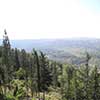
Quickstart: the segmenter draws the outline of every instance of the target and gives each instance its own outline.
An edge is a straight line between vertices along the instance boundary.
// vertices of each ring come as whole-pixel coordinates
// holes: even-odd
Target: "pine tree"
[[[25,74],[24,78],[25,80],[26,92],[27,100],[28,100],[28,92],[29,88],[28,83],[29,71],[29,64],[27,54],[25,50],[23,48],[21,51],[21,65],[24,70],[25,70]]]
[[[40,80],[40,69],[39,58],[38,54],[35,49],[33,49],[33,53],[34,57],[35,65],[37,69],[36,71],[37,75],[36,77],[37,79],[37,90],[38,96],[40,99],[40,92],[41,90],[40,85],[41,87],[40,83],[41,85]]]
[[[99,81],[100,83],[99,78],[100,80],[100,75],[98,71],[98,67],[97,69],[96,65],[93,71],[93,77],[92,75],[93,81],[93,91],[92,89],[93,93],[93,97],[92,95],[93,100],[99,100],[100,98],[100,86]]]
[[[20,66],[21,68],[19,60],[18,51],[16,47],[15,49],[15,69],[18,70],[19,70]]]
[[[72,66],[68,66],[66,71],[67,73],[67,84],[66,82],[67,86],[66,92],[67,90],[66,95],[67,100],[72,100],[74,97],[74,91],[73,82],[74,68]]]
[[[40,53],[40,80],[41,84],[40,88],[41,86],[41,90],[43,93],[43,100],[45,100],[45,91],[47,91],[49,86],[50,86],[52,82],[52,78],[51,73],[49,67],[49,63],[45,55],[41,52]]]
[[[50,72],[48,59],[46,57],[42,52],[40,52],[41,56],[40,54],[40,67],[41,73],[40,71],[41,76],[40,74],[41,78],[41,83],[44,83],[42,84],[41,85],[41,90],[43,91],[47,91],[50,84],[51,84],[52,80],[51,72]]]
[[[52,83],[54,88],[56,89],[58,86],[58,78],[57,67],[57,63],[56,62],[52,62]]]
[[[89,73],[90,73],[89,65],[89,61],[91,58],[89,54],[87,52],[86,57],[86,62],[85,67],[86,65],[85,72],[86,72],[85,77],[85,82],[84,83],[85,87],[84,85],[85,89],[84,87],[85,93],[85,98],[86,100],[90,100],[91,96],[90,98],[90,84],[89,86],[90,82],[90,77]]]
[[[4,68],[3,66],[4,70],[4,77],[5,91],[5,95],[6,93],[7,86],[6,85],[10,82],[11,78],[10,68],[11,70],[10,61],[10,52],[11,54],[10,50],[11,48],[9,38],[8,38],[6,30],[4,30],[3,43],[2,56],[2,61]]]
[[[29,68],[30,72],[29,77],[30,75],[30,86],[31,92],[32,98],[34,94],[37,90],[36,83],[37,85],[36,74],[36,67],[34,59],[34,55],[32,53],[30,56],[30,63]]]

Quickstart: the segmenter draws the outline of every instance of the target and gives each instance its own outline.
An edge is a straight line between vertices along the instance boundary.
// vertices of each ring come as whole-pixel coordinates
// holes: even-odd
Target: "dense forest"
[[[100,72],[98,67],[95,63],[95,65],[90,65],[89,62],[91,60],[91,56],[87,53],[85,55],[85,61],[84,65],[76,66],[78,65],[67,64],[63,64],[59,62],[54,61],[49,59],[43,52],[35,50],[34,48],[31,52],[32,53],[27,52],[24,49],[20,50],[16,48],[12,48],[10,42],[9,38],[8,38],[6,30],[5,29],[4,34],[2,44],[0,47],[0,100],[100,100]]]

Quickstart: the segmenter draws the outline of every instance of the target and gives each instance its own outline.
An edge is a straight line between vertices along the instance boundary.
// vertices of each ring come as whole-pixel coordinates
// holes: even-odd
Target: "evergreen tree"
[[[91,81],[90,79],[90,75],[89,62],[90,58],[91,58],[89,54],[87,52],[86,55],[86,62],[85,67],[86,65],[85,71],[84,84],[84,96],[85,100],[90,100],[91,99],[90,92],[90,85],[89,85]]]
[[[5,93],[6,95],[7,85],[10,81],[11,80],[11,76],[10,69],[11,71],[10,58],[10,54],[11,54],[10,50],[11,48],[9,38],[8,38],[6,30],[4,30],[3,43],[2,56],[2,60],[4,71],[4,79],[5,89]]]
[[[66,85],[67,83],[66,96],[67,100],[72,100],[74,97],[74,89],[73,84],[74,80],[73,82],[74,69],[72,66],[68,66],[66,71],[67,73],[67,81]]]
[[[30,86],[32,98],[34,94],[37,90],[37,84],[36,86],[37,82],[36,77],[37,76],[36,71],[36,67],[34,57],[32,53],[30,56],[30,63],[29,68],[30,72],[29,77],[30,75]]]
[[[37,79],[37,89],[38,97],[40,98],[41,85],[40,80],[40,70],[39,57],[37,52],[35,52],[37,51],[33,49],[33,53],[34,57],[35,65],[37,69],[36,71],[37,75],[36,77]]]
[[[50,86],[51,82],[52,82],[52,78],[51,73],[49,68],[49,64],[47,59],[45,55],[41,52],[40,51],[41,56],[40,54],[40,71],[41,69],[40,74],[41,80],[40,78],[41,83],[44,83],[42,84],[41,85],[41,91],[47,91],[49,86]]]
[[[18,52],[17,48],[15,48],[15,69],[18,70],[20,69],[18,68],[22,67],[20,65]]]
[[[93,99],[94,100],[99,100],[100,98],[100,83],[99,85],[100,81],[99,82],[100,78],[100,74],[98,73],[98,69],[95,65],[95,67],[93,71],[93,76],[91,75],[93,79],[93,91],[92,89],[93,93],[92,91],[93,95],[92,97]]]
[[[29,59],[25,50],[23,48],[21,51],[21,65],[24,70],[25,70],[25,74],[24,78],[25,80],[26,92],[27,100],[28,100],[28,94],[29,90],[28,92],[29,88],[28,81],[29,77],[28,79],[29,75],[29,62],[28,61]]]
[[[57,63],[56,62],[52,62],[52,83],[54,88],[57,88],[58,86],[58,78],[57,67]]]

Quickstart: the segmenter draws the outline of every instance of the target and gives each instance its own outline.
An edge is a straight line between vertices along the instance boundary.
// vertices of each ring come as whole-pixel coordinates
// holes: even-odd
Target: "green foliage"
[[[51,92],[46,96],[46,100],[61,100],[62,97],[61,94],[60,94],[56,92]]]
[[[15,98],[15,97],[9,93],[6,95],[6,99],[4,100],[18,100],[16,99]]]
[[[26,71],[24,69],[20,68],[19,69],[19,70],[15,72],[15,75],[17,79],[19,79],[23,80],[25,77]]]
[[[41,97],[45,100],[99,100],[100,98],[100,69],[96,66],[91,66],[89,62],[90,62],[91,58],[89,54],[87,53],[86,52],[86,57],[84,57],[84,65],[80,66],[76,66],[71,64],[62,64],[58,62],[52,61],[47,58],[47,56],[40,51],[35,51],[37,50],[33,49],[32,53],[27,53],[24,49],[20,50],[16,49],[12,49],[10,43],[9,39],[7,35],[7,33],[5,30],[5,34],[3,38],[3,44],[0,48],[0,100],[27,100],[30,98],[35,98],[32,100],[34,100]]]

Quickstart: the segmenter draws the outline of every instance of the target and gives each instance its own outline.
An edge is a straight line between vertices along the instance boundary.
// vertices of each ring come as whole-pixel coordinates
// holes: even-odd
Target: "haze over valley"
[[[22,49],[23,47],[26,51],[31,52],[34,47],[36,50],[40,50],[44,52],[49,58],[49,59],[57,61],[63,63],[80,64],[84,63],[85,61],[86,52],[88,52],[91,56],[92,58],[90,62],[91,64],[95,64],[95,63],[99,65],[100,59],[100,39],[94,38],[68,38],[64,39],[34,39],[18,40],[11,40],[11,43],[12,47]]]

